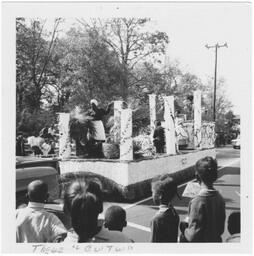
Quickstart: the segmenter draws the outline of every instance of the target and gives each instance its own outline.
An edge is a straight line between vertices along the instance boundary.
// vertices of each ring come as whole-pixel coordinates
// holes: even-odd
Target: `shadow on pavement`
[[[226,210],[240,211],[240,207],[227,207],[226,205]]]
[[[223,185],[223,183],[219,183],[218,185],[217,181],[214,185],[215,186],[229,186],[236,187],[234,186],[239,187],[240,187],[240,184],[228,184],[224,183]]]
[[[176,210],[179,215],[186,215],[188,211],[189,210],[177,209]],[[157,211],[159,208],[158,206],[147,206],[150,208]],[[179,205],[173,204],[173,206],[177,208],[178,206]]]
[[[226,167],[224,168],[218,172],[218,178],[219,178],[224,175],[240,175],[240,167]]]
[[[189,203],[189,201],[192,199],[188,197],[182,197],[181,200],[177,199],[173,200],[172,204],[177,207],[188,207]]]
[[[226,204],[229,203],[233,203],[235,201],[233,200],[232,199],[223,197],[224,200]]]

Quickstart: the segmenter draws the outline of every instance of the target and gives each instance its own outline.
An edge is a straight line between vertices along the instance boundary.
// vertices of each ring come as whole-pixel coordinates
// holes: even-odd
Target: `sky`
[[[249,80],[251,75],[250,68],[250,44],[251,40],[250,35],[250,27],[251,23],[250,16],[250,12],[247,5],[219,4],[211,4],[209,5],[203,5],[198,8],[191,6],[186,7],[181,6],[171,9],[169,13],[162,17],[158,20],[159,26],[163,27],[169,36],[170,42],[168,46],[168,54],[171,59],[178,59],[184,69],[194,73],[204,81],[214,77],[215,53],[214,49],[206,49],[205,44],[214,45],[218,42],[222,46],[226,41],[229,48],[223,47],[218,49],[218,55],[217,78],[223,77],[226,81],[226,94],[233,104],[235,113],[240,114],[241,110],[241,104],[245,96],[243,86],[251,86]]]
[[[196,75],[205,83],[214,76],[215,54],[214,49],[206,49],[205,44],[214,45],[218,43],[222,46],[226,41],[229,48],[223,47],[218,49],[218,55],[217,78],[223,77],[225,80],[226,97],[233,103],[233,110],[235,114],[240,114],[244,111],[243,104],[244,98],[250,96],[245,94],[245,88],[250,87],[251,71],[251,15],[250,4],[246,3],[212,3],[168,3],[152,4],[136,3],[107,5],[103,4],[99,5],[91,4],[89,8],[84,9],[82,18],[87,19],[91,17],[149,17],[153,19],[149,29],[157,29],[168,34],[170,42],[167,48],[167,54],[171,62],[179,61],[181,69],[186,72],[188,71]],[[65,22],[62,26],[63,30],[68,30],[78,16],[72,16],[72,18],[66,18]],[[48,25],[49,29],[52,24],[49,18]]]

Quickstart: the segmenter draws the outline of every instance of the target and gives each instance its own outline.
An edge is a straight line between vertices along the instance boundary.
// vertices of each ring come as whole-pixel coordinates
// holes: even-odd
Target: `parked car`
[[[231,140],[232,145],[234,149],[238,149],[236,148],[240,149],[240,135],[237,136],[239,137],[235,138],[237,139]]]
[[[31,156],[24,156],[20,157],[16,157],[16,207],[23,203],[27,203],[26,195],[27,191],[27,185],[34,180],[38,179],[42,180],[48,184],[49,196],[49,202],[52,202],[60,197],[60,191],[59,179],[60,171],[58,161],[57,159],[47,158],[42,158]]]

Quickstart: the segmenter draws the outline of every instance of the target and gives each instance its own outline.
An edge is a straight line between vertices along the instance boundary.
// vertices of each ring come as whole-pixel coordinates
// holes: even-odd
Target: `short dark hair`
[[[98,180],[91,180],[86,182],[84,179],[78,179],[69,184],[69,185],[65,191],[64,196],[64,213],[69,214],[71,210],[71,205],[73,200],[76,195],[81,194],[85,192],[89,192],[93,194],[97,197],[97,203],[98,211],[101,213],[103,210],[103,196],[102,192],[101,185]]]
[[[158,176],[158,178],[153,179],[152,182],[153,198],[155,203],[158,204],[162,203],[163,204],[168,204],[173,198],[176,195],[177,191],[177,185],[173,178],[169,176],[161,175],[163,176]]]
[[[106,210],[105,215],[105,227],[106,227],[110,230],[122,230],[126,225],[126,212],[122,207],[115,205],[113,205]]]
[[[27,188],[27,192],[28,200],[31,202],[35,202],[44,203],[48,196],[48,185],[44,182],[41,180],[35,180],[30,183],[29,184]]]
[[[157,121],[157,125],[160,126],[161,125],[161,121]]]
[[[67,188],[65,189],[64,196],[64,211],[66,214],[70,214],[71,210],[71,208],[72,202],[76,195],[84,193],[86,190],[86,184],[84,180],[78,179],[69,184]]]
[[[78,242],[84,242],[88,241],[88,239],[92,238],[97,232],[97,226],[99,211],[98,213],[97,201],[97,197],[93,194],[88,192],[84,192],[80,194],[78,194],[73,198],[71,208],[71,220],[72,226],[75,232],[78,234],[79,238]]]
[[[232,212],[229,217],[228,220],[228,230],[231,235],[238,233],[240,233],[241,227],[241,222],[240,211],[236,212]]]
[[[216,159],[208,156],[197,161],[195,166],[197,178],[204,182],[206,184],[212,184],[216,181],[217,177],[217,167],[218,167]]]

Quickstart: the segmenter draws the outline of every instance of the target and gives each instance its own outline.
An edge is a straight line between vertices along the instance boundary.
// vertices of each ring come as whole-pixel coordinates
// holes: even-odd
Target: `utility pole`
[[[213,119],[215,123],[216,121],[216,91],[217,75],[217,54],[218,48],[223,47],[228,47],[227,43],[222,44],[224,45],[219,45],[217,42],[215,45],[209,46],[207,44],[204,46],[208,49],[213,48],[215,48],[215,63],[214,80],[214,96],[213,113]]]

